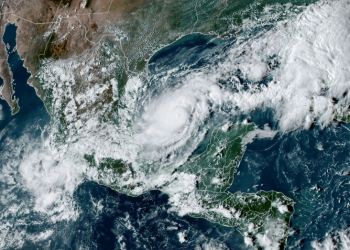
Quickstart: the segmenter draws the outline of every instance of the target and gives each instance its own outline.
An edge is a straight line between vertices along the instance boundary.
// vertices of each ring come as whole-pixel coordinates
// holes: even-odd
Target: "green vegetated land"
[[[57,140],[63,143],[77,132],[69,125],[78,121],[85,123],[87,117],[97,117],[101,122],[112,121],[118,126],[119,109],[126,107],[120,100],[123,98],[125,87],[130,77],[137,75],[144,81],[149,77],[147,70],[147,62],[156,52],[184,36],[198,32],[223,38],[242,35],[242,30],[245,20],[252,20],[251,26],[272,24],[302,10],[305,5],[317,0],[303,0],[279,1],[275,0],[263,1],[257,1],[251,0],[247,1],[227,0],[212,1],[202,0],[182,0],[178,1],[158,0],[148,1],[138,7],[124,13],[121,21],[108,23],[101,41],[88,52],[81,55],[72,55],[62,61],[58,61],[54,58],[41,60],[40,69],[33,76],[39,83],[45,104],[52,118],[52,122],[61,133],[57,135]],[[109,85],[112,80],[116,80],[118,88],[118,98],[112,98],[113,94],[111,86],[100,94],[95,100],[83,103],[77,102],[75,98],[79,95],[86,93],[91,87]],[[49,70],[58,65],[64,71],[74,71],[70,79],[62,79]],[[66,112],[67,104],[74,100],[75,115],[68,121]],[[52,95],[62,88],[72,95]],[[72,63],[71,58],[76,66],[68,66]],[[282,5],[290,2],[293,5]]]
[[[203,203],[205,209],[204,213],[190,214],[194,217],[202,217],[212,222],[227,226],[232,226],[237,227],[242,234],[251,237],[254,242],[258,233],[264,234],[269,229],[267,225],[272,221],[281,221],[284,235],[279,241],[281,248],[284,248],[288,234],[290,218],[294,210],[293,206],[294,202],[280,193],[273,191],[268,192],[262,191],[255,193],[246,193],[238,192],[234,194],[226,191],[231,185],[233,181],[235,173],[244,153],[244,145],[242,145],[242,139],[246,134],[254,129],[254,125],[234,124],[227,132],[220,129],[214,131],[210,144],[205,152],[194,161],[182,166],[182,170],[186,172],[193,173],[199,176],[196,191]],[[282,214],[272,203],[285,206],[289,209]],[[254,230],[249,230],[250,225],[254,225]]]
[[[263,1],[249,0],[245,1],[229,0],[207,1],[209,0],[189,0],[171,1],[157,0],[150,2],[139,9],[135,10],[131,13],[125,13],[125,21],[118,26],[126,35],[127,39],[124,39],[120,42],[123,49],[123,54],[126,58],[124,71],[118,73],[119,79],[122,86],[126,83],[127,79],[126,75],[143,70],[146,65],[145,60],[151,57],[154,51],[173,42],[182,36],[197,32],[207,34],[211,33],[223,38],[229,37],[235,35],[239,35],[243,24],[245,20],[253,20],[257,25],[262,24],[270,24],[283,19],[289,16],[291,12],[299,12],[303,9],[298,6],[303,6],[317,1],[318,0],[267,0]],[[286,7],[281,5],[291,3],[291,7]],[[271,6],[271,8],[265,8]]]
[[[84,66],[87,61],[93,61],[88,71],[81,73],[82,67],[77,67],[74,71],[75,85],[72,90],[74,96],[82,92],[88,86],[99,84],[107,84],[112,79],[117,79],[120,98],[124,93],[124,88],[131,76],[138,74],[145,79],[146,75],[147,60],[158,50],[172,43],[183,36],[197,32],[214,35],[223,38],[240,35],[245,20],[251,20],[253,25],[259,25],[272,24],[287,17],[292,13],[302,12],[303,6],[317,0],[286,0],[280,1],[274,0],[262,1],[250,0],[246,1],[228,0],[211,1],[205,0],[182,0],[178,1],[160,0],[149,1],[137,8],[125,12],[122,21],[109,23],[105,28],[105,34],[100,43],[94,47],[94,52],[84,53],[80,55],[71,55]],[[98,101],[116,107],[107,111],[104,117],[112,117],[111,113],[117,111],[119,103],[113,103],[107,90]],[[45,103],[52,116],[60,115],[51,108],[52,102],[50,96],[50,87],[39,88],[45,95]],[[56,60],[42,60],[41,68],[49,67]],[[46,84],[41,76],[34,75],[41,86]],[[78,106],[79,114],[95,108],[96,104],[90,106],[80,111]],[[280,5],[287,3],[293,4],[288,6]],[[105,67],[105,71],[100,70]],[[43,72],[39,70],[39,75]]]
[[[195,196],[201,207],[199,213],[190,213],[190,216],[204,218],[212,222],[231,227],[236,227],[244,236],[252,239],[253,244],[257,245],[256,238],[258,234],[262,235],[269,231],[273,232],[277,227],[279,235],[271,235],[270,238],[278,238],[279,244],[282,250],[285,246],[288,235],[290,219],[294,211],[293,206],[294,202],[282,194],[274,191],[262,191],[255,193],[246,193],[238,192],[234,194],[226,191],[232,184],[234,179],[234,175],[245,151],[245,147],[242,143],[243,138],[251,131],[255,129],[253,124],[247,124],[237,123],[231,125],[227,131],[222,130],[221,128],[217,129],[212,133],[210,142],[205,151],[197,157],[189,159],[185,164],[172,170],[173,180],[162,186],[150,188],[167,192],[167,186],[171,186],[175,182],[182,183],[179,179],[179,173],[196,174],[196,183]],[[119,178],[125,178],[124,174],[128,171],[132,170],[132,166],[119,160],[106,159],[98,166],[99,172],[99,179],[101,184],[107,185],[120,192],[132,195],[135,184],[131,186],[119,186]],[[96,167],[93,156],[85,156],[91,166]],[[279,206],[284,206],[286,211],[280,211]],[[144,172],[149,171],[149,166],[145,166]],[[125,183],[124,179],[120,183]],[[146,189],[142,192],[150,191]],[[107,184],[105,181],[107,177]]]
[[[196,32],[209,33],[222,37],[238,35],[245,19],[253,19],[259,23],[259,17],[263,15],[265,7],[271,4],[282,3],[291,3],[297,6],[316,1],[225,1],[184,0],[176,1],[151,1],[141,8],[126,14],[124,21],[116,24],[110,24],[121,31],[126,36],[117,43],[107,36],[102,42],[95,57],[96,64],[85,74],[75,74],[75,85],[72,89],[73,96],[80,91],[87,81],[90,86],[96,84],[104,84],[113,78],[117,79],[120,98],[124,93],[124,88],[130,76],[145,70],[146,62],[159,48],[175,41],[182,36]],[[272,222],[280,228],[281,237],[277,237],[281,249],[285,247],[289,229],[289,222],[294,209],[292,200],[275,191],[251,193],[238,192],[234,194],[227,192],[233,181],[234,175],[244,154],[245,147],[242,143],[242,138],[255,128],[253,124],[236,123],[232,125],[228,131],[217,129],[212,133],[210,143],[205,151],[195,158],[188,159],[182,166],[171,168],[169,174],[174,175],[181,173],[196,175],[196,184],[195,195],[202,207],[201,212],[189,214],[194,217],[202,217],[212,222],[219,223],[225,226],[234,226],[245,236],[251,238],[254,244],[258,244],[256,239],[257,235],[266,233],[271,227]],[[136,171],[131,163],[126,163],[119,159],[105,158],[96,163],[94,155],[85,155],[86,162],[98,172],[98,182],[128,195],[136,195],[154,189],[165,191],[167,186],[171,185],[176,179],[171,180],[162,186],[146,186],[139,177],[139,171],[144,173],[145,177],[150,176],[159,170],[159,166],[145,165]],[[94,115],[100,116],[99,107],[111,106],[104,112],[102,121],[118,115],[119,100],[113,102],[110,96],[111,91],[107,90],[90,106],[86,106],[81,112],[77,106],[77,120],[80,114],[93,110]],[[63,101],[61,107],[52,111],[60,120],[62,137],[69,133],[68,126],[63,111],[67,102]],[[273,9],[269,19],[261,20],[261,24],[278,21],[288,16],[285,7]],[[46,106],[54,106],[49,102],[54,102],[50,96],[51,87],[44,90],[48,95]],[[278,206],[285,206],[288,210],[280,212]],[[107,71],[101,74],[101,67],[106,67]],[[89,74],[95,77],[88,78]],[[134,179],[138,181],[128,181]]]

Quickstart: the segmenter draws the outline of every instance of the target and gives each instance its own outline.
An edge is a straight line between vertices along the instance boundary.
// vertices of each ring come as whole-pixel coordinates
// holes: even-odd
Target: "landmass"
[[[109,122],[119,125],[118,116],[124,109],[122,99],[128,81],[136,76],[142,81],[148,77],[147,62],[155,52],[184,36],[193,33],[211,34],[218,38],[229,38],[240,33],[244,24],[243,20],[265,10],[266,2],[246,1],[242,2],[222,0],[218,1],[190,0],[174,1],[156,0],[152,1],[142,0],[133,1],[121,0],[53,0],[49,1],[41,0],[26,1],[18,0],[1,0],[1,29],[2,35],[8,22],[14,23],[18,26],[17,35],[17,49],[31,75],[30,82],[44,102],[51,116],[53,127],[57,129],[55,142],[63,144],[73,142],[72,136],[94,116],[102,124]],[[166,170],[160,166],[141,164],[141,169],[135,170],[133,165],[120,159],[106,158],[96,160],[93,154],[85,154],[85,160],[96,173],[97,182],[129,195],[138,195],[153,189],[161,190],[169,195],[169,201],[180,214],[204,218],[212,222],[236,228],[244,237],[246,244],[256,247],[284,249],[289,231],[289,223],[294,210],[292,200],[275,191],[261,191],[257,193],[230,193],[226,190],[232,185],[234,176],[245,151],[243,140],[256,127],[250,123],[237,123],[228,125],[225,129],[219,128],[212,132],[210,142],[204,152],[180,165],[167,166]],[[6,44],[0,42],[0,76],[3,80],[2,95],[12,109],[13,115],[19,110],[20,105],[12,86],[13,79],[8,62]],[[160,178],[158,183],[146,183],[141,181],[156,176]],[[282,14],[273,16],[273,20],[284,18]],[[96,129],[103,129],[103,125],[98,125]],[[303,1],[294,1],[298,5]]]
[[[103,57],[106,53],[103,44],[113,44],[113,62],[120,90],[122,90],[129,78],[137,73],[147,70],[146,66],[149,58],[158,50],[184,36],[196,32],[212,34],[218,37],[227,38],[237,34],[241,31],[243,20],[249,17],[253,17],[264,10],[268,3],[264,2],[256,2],[252,0],[243,2],[222,0],[218,1],[190,0],[173,1],[161,0],[148,1],[144,0],[131,1],[121,0],[35,0],[31,1],[13,0],[1,0],[1,33],[3,34],[7,22],[15,23],[18,27],[17,36],[17,48],[21,57],[25,61],[25,65],[32,76],[29,81],[36,89],[39,96],[45,101],[45,94],[40,82],[36,75],[40,68],[54,61],[75,57],[90,66],[88,74],[93,74],[95,78],[87,80],[80,76],[82,68],[75,68],[76,77],[79,81],[79,85],[74,90],[74,95],[81,93],[89,86],[106,82],[111,78],[102,75],[100,71],[103,66]],[[1,43],[0,48],[0,54],[3,61],[0,66],[0,76],[4,81],[2,96],[14,110],[19,101],[15,98],[12,86],[12,77],[6,60],[7,56],[5,44]],[[272,13],[270,21],[282,18],[287,14]],[[107,90],[104,94],[104,102],[111,101],[110,94]],[[293,0],[292,3],[297,7],[305,2],[298,0]],[[270,1],[270,5],[281,1]],[[99,65],[94,61],[99,58]]]
[[[235,227],[243,236],[246,244],[254,247],[270,249],[285,249],[288,236],[290,219],[294,211],[294,202],[281,193],[273,191],[260,191],[256,193],[247,193],[237,192],[233,194],[227,191],[233,182],[235,174],[245,151],[244,138],[254,131],[255,127],[252,123],[237,123],[226,125],[222,128],[217,129],[212,133],[210,142],[205,151],[194,158],[189,158],[186,163],[178,167],[167,166],[167,172],[157,176],[159,169],[146,165],[136,173],[132,166],[119,160],[103,159],[98,165],[91,154],[85,156],[91,167],[98,170],[98,183],[106,185],[118,191],[129,195],[136,196],[153,189],[161,190],[169,195],[169,200],[172,205],[180,209],[180,213],[187,214],[194,217],[204,218],[212,222],[231,227]],[[163,181],[151,187],[141,181],[134,183],[132,179],[138,179],[137,176],[140,172],[144,174],[145,179],[157,177]]]

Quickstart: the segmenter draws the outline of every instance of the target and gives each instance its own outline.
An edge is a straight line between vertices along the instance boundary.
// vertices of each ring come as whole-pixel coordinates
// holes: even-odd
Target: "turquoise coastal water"
[[[197,246],[204,247],[208,245],[230,249],[247,249],[242,236],[234,229],[211,223],[203,219],[196,219],[188,216],[182,217],[169,211],[168,196],[158,191],[152,191],[138,197],[130,197],[119,193],[90,181],[84,181],[74,192],[75,209],[79,212],[75,220],[63,220],[56,222],[28,206],[26,213],[18,213],[16,217],[6,216],[2,218],[12,225],[10,231],[15,235],[17,231],[32,234],[53,230],[52,234],[45,239],[34,243],[29,239],[25,240],[21,248],[26,249],[40,248],[45,249],[122,249],[123,244],[126,249],[193,249]],[[318,127],[308,130],[276,135],[275,139],[261,139],[249,144],[230,191],[255,192],[262,190],[273,190],[281,192],[295,201],[295,212],[291,221],[291,230],[287,249],[311,249],[310,243],[325,236],[326,233],[334,234],[338,231],[348,229],[350,222],[350,216],[347,207],[349,174],[348,157],[350,133],[346,124],[338,124],[322,130]],[[28,146],[17,140],[25,135],[35,144],[40,144],[50,128],[50,118],[42,102],[37,96],[34,89],[27,84],[29,74],[23,66],[23,62],[15,50],[16,26],[9,24],[3,38],[4,42],[9,45],[9,61],[15,84],[15,97],[19,99],[20,111],[13,117],[5,101],[1,100],[3,118],[0,122],[0,128],[3,134],[0,140],[2,172],[14,154],[18,159],[25,156],[21,149]],[[199,68],[216,62],[211,61],[212,55],[223,53],[236,43],[235,38],[222,42],[211,41],[210,37],[195,34],[188,36],[159,52],[150,60],[149,69],[152,74],[178,67],[188,70]],[[4,214],[15,205],[22,207],[33,203],[31,192],[16,185],[16,179],[20,180],[20,176],[14,176],[14,182],[0,180],[0,193],[5,196],[9,189],[18,198],[8,203],[1,201],[0,211]],[[251,114],[251,120],[261,128],[268,122],[273,129],[277,129],[273,111],[269,110],[259,110]],[[194,153],[194,156],[203,152],[209,142],[207,137]],[[248,88],[250,83],[240,72],[236,73],[242,84]],[[269,85],[269,77],[257,84]],[[230,117],[233,121],[247,118],[243,117]],[[9,148],[9,141],[14,142],[14,147]],[[220,119],[214,112],[211,117]],[[222,82],[221,85],[229,85],[229,82]],[[180,243],[179,232],[183,237]],[[271,26],[260,28],[268,30]],[[147,84],[153,84],[151,79]]]

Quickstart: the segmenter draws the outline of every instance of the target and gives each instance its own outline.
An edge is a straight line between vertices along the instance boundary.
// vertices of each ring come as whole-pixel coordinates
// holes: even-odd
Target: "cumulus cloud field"
[[[136,170],[140,171],[135,178],[145,183],[145,190],[155,184],[142,171],[142,164],[156,162],[162,166],[181,165],[198,146],[211,126],[216,125],[210,118],[212,113],[222,114],[223,119],[242,114],[249,115],[253,110],[270,108],[275,111],[275,118],[279,125],[279,132],[285,132],[309,128],[315,123],[325,128],[348,112],[350,105],[350,1],[323,1],[305,8],[302,13],[277,23],[271,28],[246,37],[238,37],[236,43],[222,54],[216,64],[178,74],[169,71],[168,76],[177,77],[177,84],[172,86],[164,75],[157,79],[156,93],[136,76],[129,80],[124,94],[120,101],[126,107],[119,110],[118,126],[112,123],[101,124],[97,116],[87,115],[82,122],[74,119],[75,109],[73,102],[65,107],[71,122],[68,128],[73,131],[66,145],[58,145],[52,142],[53,136],[34,143],[25,135],[17,142],[9,141],[7,145],[17,156],[2,167],[0,183],[7,183],[7,188],[2,189],[0,202],[9,208],[8,218],[33,211],[46,214],[53,223],[60,220],[75,220],[79,214],[74,205],[73,194],[78,185],[84,181],[85,175],[93,179],[97,173],[88,169],[83,158],[84,154],[94,154],[97,161],[106,157],[123,160],[132,163]],[[63,86],[67,89],[74,87],[74,76],[64,68],[67,63],[61,60],[41,74],[53,74],[48,85],[56,90],[53,97],[60,106]],[[1,215],[1,239],[13,233],[13,239],[19,239],[23,232],[12,232],[5,215]],[[14,188],[30,194],[27,204],[15,204],[16,196],[9,195]],[[314,249],[330,249],[327,237],[323,242],[312,244]],[[258,131],[253,135],[259,134],[262,138],[274,136],[275,132],[266,128],[266,132]],[[87,98],[92,102],[102,90],[89,90]],[[341,246],[348,246],[348,235],[340,234]],[[237,76],[238,71],[250,87],[246,89]],[[163,166],[156,176],[165,176],[169,174]],[[261,238],[261,245],[266,245],[268,250],[273,245]],[[231,87],[220,86],[220,80],[225,80]],[[42,238],[49,237],[53,232],[41,233]],[[0,247],[10,243],[0,240]],[[272,61],[278,65],[273,67]],[[26,144],[32,147],[22,147]],[[80,96],[70,98],[84,98]],[[20,240],[16,244],[20,247]]]

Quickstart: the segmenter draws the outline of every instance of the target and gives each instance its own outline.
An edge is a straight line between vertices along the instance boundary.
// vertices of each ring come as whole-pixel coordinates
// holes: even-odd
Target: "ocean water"
[[[234,230],[211,223],[203,219],[196,219],[188,216],[182,217],[173,212],[169,212],[168,196],[158,191],[152,191],[138,197],[131,197],[117,192],[109,188],[87,180],[82,183],[75,191],[73,196],[75,204],[74,209],[80,213],[74,220],[62,220],[54,221],[46,214],[38,212],[30,205],[33,201],[33,195],[20,184],[22,177],[18,174],[11,173],[13,180],[1,178],[0,183],[1,205],[3,238],[0,242],[2,249],[159,249],[193,249],[197,246],[229,247],[233,249],[245,249],[242,236]],[[8,23],[3,39],[4,43],[10,45],[8,48],[10,65],[14,80],[15,97],[19,99],[20,111],[12,117],[10,109],[5,101],[0,100],[3,116],[0,125],[2,136],[0,140],[0,149],[2,153],[0,158],[2,175],[7,175],[7,170],[4,166],[8,164],[9,158],[19,158],[18,166],[25,155],[23,150],[13,152],[13,147],[9,147],[9,141],[16,147],[20,149],[27,146],[16,142],[20,137],[28,136],[31,145],[42,142],[43,137],[47,136],[50,124],[50,118],[41,100],[36,94],[34,88],[28,85],[27,81],[30,75],[23,66],[23,62],[15,50],[16,26]],[[179,240],[178,233],[182,233],[185,240],[182,244]],[[14,213],[7,213],[15,207],[20,209]],[[43,237],[44,232],[49,233],[49,237]],[[8,195],[15,196],[11,200]],[[41,236],[44,240],[38,240]]]
[[[152,191],[138,197],[131,197],[117,192],[107,187],[85,180],[76,188],[73,194],[74,204],[73,209],[77,211],[77,217],[66,219],[54,220],[48,215],[33,208],[33,194],[21,184],[22,178],[13,171],[10,178],[0,178],[0,208],[4,240],[0,241],[3,249],[196,249],[211,249],[247,249],[240,234],[234,229],[211,223],[203,219],[197,219],[187,216],[181,217],[173,212],[169,212],[168,196],[158,191]],[[348,229],[350,222],[348,207],[349,194],[348,189],[350,168],[348,154],[349,150],[350,126],[346,124],[335,124],[325,129],[315,127],[311,129],[276,135],[274,139],[258,139],[249,144],[229,192],[256,192],[260,190],[277,190],[295,201],[295,212],[291,221],[291,231],[287,249],[311,249],[311,242],[324,238],[327,234],[336,236],[338,232]],[[6,167],[12,156],[18,159],[18,165],[24,159],[26,147],[39,144],[47,137],[50,125],[50,118],[41,100],[27,81],[30,75],[23,66],[23,62],[15,50],[16,26],[8,23],[3,40],[8,45],[9,61],[14,80],[15,98],[19,99],[20,111],[13,117],[7,103],[0,99],[2,110],[0,149],[2,157],[0,157],[2,176],[9,172]],[[179,67],[184,70],[190,70],[214,63],[210,59],[214,55],[222,53],[235,43],[235,37],[228,41],[213,40],[211,37],[195,34],[184,38],[156,54],[150,62],[149,70],[153,74]],[[267,122],[273,130],[278,128],[273,110],[258,110],[251,114],[251,120],[262,128]],[[207,137],[194,154],[202,153],[209,141]],[[234,122],[247,117],[230,117]],[[249,87],[247,80],[242,78],[241,82]],[[268,79],[265,79],[261,84],[268,84]],[[6,212],[15,208],[18,212]],[[260,28],[268,30],[270,26]],[[26,141],[21,140],[25,135]]]
[[[259,190],[274,190],[281,192],[295,201],[295,211],[291,220],[291,234],[288,240],[288,249],[312,249],[311,242],[329,236],[336,240],[339,232],[348,230],[350,224],[349,201],[350,195],[348,189],[350,178],[349,152],[350,148],[349,140],[350,132],[348,124],[338,123],[325,129],[321,129],[317,126],[312,129],[283,134],[279,134],[273,139],[256,140],[247,146],[247,150],[239,168],[239,173],[229,191],[255,192]],[[271,122],[274,114],[270,109],[263,112],[259,111],[252,115],[253,122],[262,125],[269,122],[273,126],[277,126]]]
[[[350,125],[343,123],[335,123],[324,129],[317,126],[307,130],[299,130],[288,133],[279,133],[272,139],[258,139],[248,145],[234,181],[228,191],[234,193],[239,191],[244,192],[256,192],[260,190],[281,192],[295,201],[295,212],[291,220],[291,230],[287,249],[313,249],[311,243],[327,236],[333,237],[334,241],[339,240],[339,233],[348,230],[350,223],[348,186],[350,179],[349,173],[350,169],[349,160],[350,145],[349,141],[350,135]],[[236,38],[223,42],[217,42],[209,37],[194,34],[169,46],[163,51],[155,55],[150,62],[150,70],[155,73],[159,70],[171,70],[170,64],[173,68],[178,67],[185,70],[189,70],[215,63],[210,59],[216,54],[224,53],[226,49],[234,46]],[[275,118],[275,113],[272,109],[255,110],[249,117],[261,130],[267,123],[273,130],[278,130],[278,123]],[[209,142],[210,137],[208,135],[193,155],[198,155],[204,151]],[[252,31],[253,34],[262,30],[268,31],[272,26],[265,26]],[[248,117],[243,115],[238,117],[231,117],[231,120],[242,120]],[[240,78],[242,84],[251,84],[248,79]],[[271,79],[267,78],[261,84],[268,84]],[[239,71],[236,76],[241,76]]]

